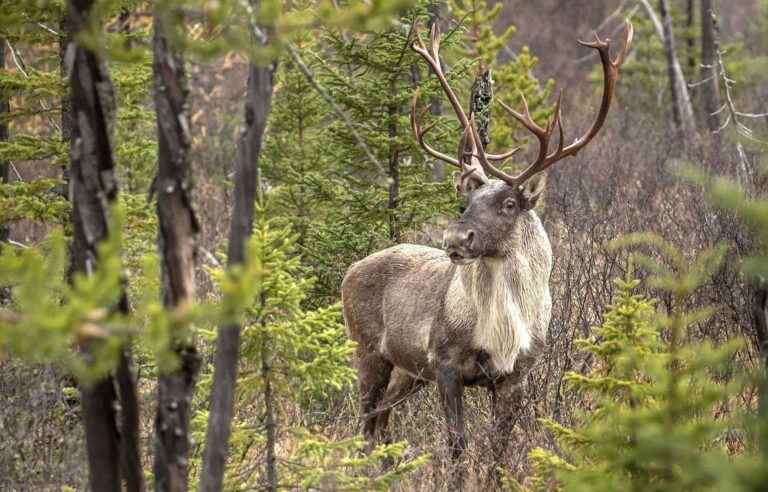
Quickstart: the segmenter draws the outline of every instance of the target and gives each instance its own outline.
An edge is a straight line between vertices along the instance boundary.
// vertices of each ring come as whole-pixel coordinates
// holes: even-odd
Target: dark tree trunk
[[[433,24],[440,23],[442,8],[442,0],[432,1],[428,6],[429,17],[428,30],[431,30]],[[431,98],[430,103],[430,112],[433,117],[437,118],[443,115],[443,110],[442,99],[439,94]],[[445,171],[444,164],[437,159],[434,159],[432,167],[432,179],[436,182],[441,182],[445,176]]]
[[[680,133],[686,147],[692,146],[696,139],[696,131],[694,115],[685,79],[675,49],[675,43],[672,25],[672,19],[667,0],[659,0],[659,4],[662,26],[664,51],[667,62],[667,67],[672,103],[673,120]]]
[[[117,184],[114,173],[110,128],[114,119],[114,95],[112,85],[101,60],[88,47],[77,45],[73,53],[71,72],[71,114],[66,131],[71,131],[71,177],[74,235],[71,270],[89,275],[97,265],[97,244],[108,237],[108,205],[114,202],[117,196]],[[138,407],[135,384],[130,368],[130,358],[127,347],[122,353],[117,370],[117,389],[114,377],[109,376],[91,385],[81,387],[82,401],[91,488],[95,491],[121,490],[121,477],[130,491],[144,490],[138,444]],[[93,3],[89,0],[70,0],[68,7],[69,18],[65,24],[75,33],[87,28],[89,14]],[[123,291],[117,309],[127,313],[127,299]],[[83,350],[86,355],[97,341],[84,341]],[[118,432],[116,409],[122,408],[122,426]]]
[[[686,26],[688,30],[686,37],[687,64],[691,74],[694,74],[696,70],[695,37],[693,33],[693,28],[695,20],[695,0],[686,0]]]
[[[183,57],[170,48],[165,29],[182,28],[183,19],[179,15],[168,17],[175,25],[164,25],[165,16],[156,11],[154,19],[153,51],[154,93],[158,131],[158,164],[156,180],[159,233],[158,243],[162,264],[163,301],[166,307],[182,309],[194,302],[195,290],[196,239],[199,227],[191,202],[192,176],[188,157],[189,141],[186,76]],[[195,346],[188,333],[175,332],[174,337],[174,349],[179,359],[179,368],[172,372],[160,375],[158,382],[157,405],[155,423],[155,460],[154,465],[156,489],[160,491],[187,491],[188,458],[190,447],[189,425],[192,397],[200,362]]]
[[[228,249],[228,264],[232,266],[244,262],[247,242],[251,235],[260,176],[259,159],[263,136],[270,110],[275,65],[262,66],[251,63],[249,73],[245,111],[245,127],[239,139],[235,175],[234,204],[231,220]],[[235,324],[221,326],[217,338],[210,412],[208,421],[201,479],[199,490],[207,492],[221,491],[226,461],[228,454],[234,403],[240,343],[240,326]]]
[[[696,50],[696,37],[693,30],[695,21],[695,10],[696,0],[686,0],[686,50],[686,54],[689,80],[695,79],[697,71]],[[694,116],[696,116],[696,106],[695,101],[697,89],[694,85],[693,87],[689,87],[689,96],[694,107]]]
[[[68,67],[67,53],[70,45],[73,41],[73,32],[67,15],[66,14],[61,17],[59,28],[59,51],[60,73],[62,78],[65,78],[71,67]],[[65,92],[61,99],[61,114],[60,119],[62,140],[66,141],[70,141],[72,136],[73,123],[72,110],[72,101],[70,92]]]
[[[397,143],[397,128],[398,106],[393,103],[388,106],[388,133],[390,145],[389,151],[388,172],[388,204],[387,206],[389,218],[389,236],[390,240],[396,243],[400,243],[400,234],[397,211],[399,203],[400,175],[399,174],[399,151]],[[390,95],[394,97],[396,90],[396,81],[393,79],[390,83]]]
[[[10,174],[10,167],[8,162],[0,161],[0,183],[5,184],[9,182]],[[0,242],[7,242],[10,236],[10,229],[8,224],[0,223]],[[4,142],[9,139],[9,135],[7,123],[0,119],[0,141]],[[5,70],[5,40],[0,37],[0,70]],[[6,99],[0,99],[0,118],[4,117],[10,110],[9,101]],[[0,303],[2,300],[3,290],[0,290]]]
[[[717,112],[720,106],[719,88],[716,64],[716,29],[712,0],[701,0],[701,43],[702,55],[701,78],[703,82],[701,89],[701,98],[704,115],[708,129],[712,134],[715,155],[719,155],[721,144],[719,134],[715,133],[720,127],[720,118]]]

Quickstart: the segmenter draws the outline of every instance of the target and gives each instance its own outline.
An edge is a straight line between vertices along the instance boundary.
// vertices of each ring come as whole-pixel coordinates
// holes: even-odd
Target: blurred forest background
[[[434,387],[400,404],[392,419],[395,443],[364,453],[352,357],[339,306],[339,286],[348,265],[395,242],[439,246],[443,228],[460,213],[450,169],[424,155],[410,133],[409,104],[417,86],[430,103],[431,141],[442,150],[455,149],[461,132],[435,78],[408,45],[412,23],[441,26],[447,76],[466,102],[477,73],[492,67],[495,97],[519,109],[523,93],[537,122],[548,118],[561,87],[567,135],[578,135],[591,121],[602,89],[598,57],[574,41],[593,36],[619,38],[625,18],[635,26],[635,36],[605,128],[588,149],[549,171],[546,195],[538,210],[554,249],[553,314],[545,353],[528,377],[497,487],[542,490],[764,490],[768,481],[768,425],[762,420],[768,313],[768,262],[763,258],[768,226],[764,161],[768,124],[768,6],[765,0],[445,0],[266,0],[174,1],[2,0],[0,13],[0,490],[187,490],[277,490],[444,490],[450,473],[440,405]],[[485,391],[469,390],[466,399],[471,489],[489,487],[489,407]],[[535,153],[527,134],[494,105],[491,150],[517,145]]]

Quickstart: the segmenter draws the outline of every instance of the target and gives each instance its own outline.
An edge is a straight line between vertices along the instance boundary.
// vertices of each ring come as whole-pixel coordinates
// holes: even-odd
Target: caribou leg
[[[358,365],[358,379],[360,396],[361,414],[363,422],[364,434],[371,449],[376,445],[376,432],[378,416],[377,408],[383,397],[391,376],[393,365],[379,354],[369,353],[359,354]]]
[[[451,483],[451,490],[463,490],[464,466],[460,461],[466,448],[466,444],[463,409],[463,381],[457,369],[444,367],[437,370],[437,383],[442,405],[446,416],[448,431],[448,438],[453,467]]]
[[[408,397],[416,393],[420,388],[424,386],[424,382],[416,379],[403,370],[395,368],[392,373],[385,395],[379,406],[378,412],[377,430],[379,442],[388,443],[392,442],[388,431],[389,417],[393,408],[398,405]]]
[[[492,419],[491,432],[489,437],[491,449],[493,454],[492,468],[490,472],[490,479],[496,485],[500,484],[504,455],[511,439],[511,434],[514,427],[522,410],[521,404],[524,391],[523,386],[520,381],[509,378],[496,383],[490,388],[492,403]]]

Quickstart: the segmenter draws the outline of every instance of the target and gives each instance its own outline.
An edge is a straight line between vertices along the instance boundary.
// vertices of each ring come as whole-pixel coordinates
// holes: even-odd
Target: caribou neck
[[[501,373],[511,373],[519,354],[531,350],[536,342],[543,338],[548,322],[542,323],[542,309],[549,301],[548,279],[551,262],[551,252],[548,240],[540,221],[533,211],[528,211],[519,221],[515,230],[505,242],[502,255],[497,258],[485,258],[458,269],[459,284],[475,315],[473,339],[476,347],[488,353],[494,368]]]

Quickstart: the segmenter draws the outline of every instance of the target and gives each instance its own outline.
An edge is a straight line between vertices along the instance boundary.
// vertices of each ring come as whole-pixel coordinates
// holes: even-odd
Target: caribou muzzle
[[[479,257],[481,253],[480,242],[477,234],[473,229],[464,224],[456,223],[448,227],[444,233],[443,240],[443,248],[450,259],[454,264],[461,265],[469,263]]]

